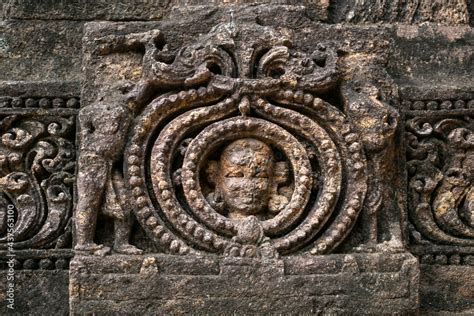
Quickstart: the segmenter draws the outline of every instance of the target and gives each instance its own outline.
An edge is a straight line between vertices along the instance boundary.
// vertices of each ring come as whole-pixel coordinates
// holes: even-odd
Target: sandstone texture
[[[0,278],[0,314],[21,315],[152,314],[423,314],[474,313],[474,78],[474,2],[467,0],[414,0],[398,1],[352,0],[254,0],[175,0],[59,1],[8,0],[0,4]]]

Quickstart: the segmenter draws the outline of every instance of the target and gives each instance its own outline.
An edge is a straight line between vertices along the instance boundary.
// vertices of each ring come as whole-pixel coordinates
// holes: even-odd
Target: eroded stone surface
[[[388,248],[401,249],[400,229],[392,228],[379,233],[377,222],[388,216],[379,212],[389,188],[383,188],[382,177],[393,177],[393,167],[386,158],[396,153],[389,144],[398,123],[398,113],[389,105],[397,96],[393,83],[383,71],[372,48],[362,48],[370,58],[363,61],[347,47],[345,56],[340,45],[321,41],[310,53],[293,47],[299,39],[287,28],[265,26],[244,22],[233,22],[215,25],[207,34],[183,46],[173,58],[168,57],[166,33],[158,29],[123,35],[106,35],[97,39],[97,31],[107,34],[117,28],[118,24],[90,24],[86,36],[86,71],[90,75],[85,83],[83,117],[90,117],[89,111],[98,112],[91,117],[108,117],[103,124],[110,134],[89,138],[83,133],[83,143],[97,151],[112,146],[121,122],[109,113],[110,102],[124,103],[132,115],[136,116],[128,135],[122,132],[122,137],[128,138],[123,158],[110,158],[124,163],[124,175],[137,219],[160,247],[168,248],[171,253],[188,253],[191,246],[217,253],[253,254],[255,250],[239,248],[240,224],[248,216],[264,212],[253,225],[260,226],[271,247],[281,254],[294,252],[310,243],[332,216],[331,224],[312,247],[311,254],[327,253],[335,249],[349,233],[365,202],[365,219],[360,234],[364,244],[375,250],[378,243],[385,242]],[[250,202],[251,213],[232,216],[243,203],[246,187],[225,188],[224,174],[232,173],[232,167],[224,162],[232,158],[250,170],[264,173],[259,183],[264,186],[258,207]],[[275,187],[273,164],[265,167],[244,158],[242,152],[223,160],[233,142],[248,142],[253,138],[268,151],[267,160],[278,154],[276,164],[283,188]],[[79,193],[80,210],[99,210],[101,205],[83,204],[82,199],[92,199],[89,195]],[[381,175],[369,180],[372,196],[365,198],[367,187],[365,176],[368,168]],[[114,76],[115,65],[120,64],[125,76],[118,80]],[[84,172],[82,183],[96,183],[90,172]],[[90,235],[94,228],[92,223],[83,233]],[[140,61],[135,58],[140,51],[144,55]],[[162,89],[182,91],[167,94]],[[232,182],[243,175],[232,175]],[[84,122],[82,132],[90,128]],[[267,216],[272,211],[279,211],[273,216]],[[170,120],[178,112],[184,113]],[[274,200],[269,198],[272,189]],[[182,236],[174,235],[177,229]],[[259,193],[250,188],[253,195]],[[284,172],[286,163],[290,168]]]
[[[379,1],[371,0],[367,1],[347,0],[341,1],[332,1],[333,19],[339,22],[345,21],[354,23],[393,22],[411,23],[434,22],[448,24],[468,24],[470,21],[469,0],[412,0],[396,2],[397,1]]]
[[[219,313],[223,311],[231,313],[376,313],[382,309],[387,313],[411,314],[416,312],[418,301],[418,264],[415,258],[408,255],[393,255],[381,254],[363,255],[357,254],[308,257],[290,257],[283,259],[262,261],[253,259],[233,258],[222,259],[201,257],[201,258],[154,255],[156,270],[149,272],[140,269],[144,260],[150,261],[150,257],[142,256],[132,257],[112,256],[107,263],[97,257],[76,257],[71,264],[71,281],[70,285],[71,307],[76,313],[105,312],[154,313]]]
[[[374,267],[374,281],[366,281],[365,268],[380,260],[390,267],[394,258],[408,258],[403,252],[401,227],[397,224],[397,207],[389,204],[393,188],[386,185],[388,179],[398,179],[393,161],[398,151],[392,142],[400,119],[396,108],[398,94],[395,85],[382,67],[389,48],[389,41],[378,43],[369,40],[357,47],[353,33],[336,32],[330,41],[326,36],[309,46],[295,32],[281,25],[262,25],[249,20],[245,14],[232,15],[230,22],[218,23],[197,37],[182,42],[175,50],[167,39],[167,29],[173,34],[181,25],[92,23],[87,26],[84,40],[84,72],[87,73],[79,116],[80,130],[78,206],[75,213],[77,239],[76,254],[89,254],[92,257],[77,258],[77,270],[71,271],[71,312],[87,313],[87,308],[124,308],[121,304],[100,307],[100,302],[81,295],[97,274],[78,261],[87,260],[101,272],[100,266],[128,265],[127,263],[112,263],[120,257],[108,256],[107,246],[93,244],[99,238],[96,216],[113,214],[115,219],[114,252],[121,252],[116,241],[128,242],[129,235],[117,235],[117,216],[130,208],[156,248],[168,254],[160,258],[166,261],[201,260],[202,255],[217,262],[221,276],[208,285],[205,278],[186,277],[152,281],[152,284],[169,283],[165,291],[179,291],[178,300],[159,294],[160,305],[150,296],[137,299],[164,312],[187,312],[201,302],[202,313],[244,308],[243,312],[283,312],[292,310],[277,303],[290,297],[307,301],[298,311],[376,311],[380,299],[395,299],[389,304],[394,313],[417,311],[417,265],[412,259],[406,266],[398,261],[400,274],[387,276]],[[304,269],[308,266],[335,266],[333,283],[341,292],[336,300],[325,297],[337,294],[316,291],[326,288],[324,275],[320,279]],[[394,277],[402,284],[401,296],[388,297],[382,289],[372,289],[370,298],[364,290],[371,282],[381,284]],[[136,264],[136,269],[147,275],[161,274],[160,259],[151,258]],[[282,276],[288,261],[290,271],[301,271],[297,283]],[[130,299],[120,290],[108,302]],[[303,282],[308,284],[308,293],[295,290]],[[347,254],[333,257],[318,256],[340,251]],[[117,279],[126,277],[127,271],[117,271]],[[332,28],[313,26],[320,33]],[[203,266],[204,276],[214,269]],[[345,281],[349,292],[340,289]],[[369,28],[353,32],[372,32]],[[146,313],[152,310],[137,308]]]
[[[368,312],[389,294],[392,311],[416,312],[419,305],[422,312],[472,312],[472,292],[462,276],[469,275],[474,261],[472,241],[470,151],[472,104],[472,30],[468,16],[473,4],[463,1],[407,1],[403,2],[345,1],[214,1],[203,4],[195,0],[104,3],[85,1],[51,2],[21,0],[2,3],[4,22],[0,27],[0,80],[30,80],[0,83],[1,174],[0,179],[0,269],[8,272],[7,207],[14,204],[16,258],[18,312],[42,312],[51,303],[59,313],[67,309],[66,273],[75,245],[78,255],[106,255],[76,258],[82,263],[87,261],[93,270],[71,271],[74,280],[111,297],[109,302],[74,295],[74,308],[129,309],[129,288],[117,284],[116,296],[101,291],[108,284],[129,280],[140,290],[154,286],[160,295],[171,289],[191,296],[159,298],[145,292],[137,308],[149,313],[158,301],[164,312],[177,313],[201,308],[203,313],[222,312],[222,306],[231,311],[285,310],[289,306],[304,312]],[[416,267],[411,258],[394,254],[409,249],[421,263],[421,302],[416,301]],[[82,27],[86,20],[111,19],[125,23],[99,22]],[[397,258],[406,258],[411,271],[408,275]],[[74,243],[71,238],[74,217],[78,228]],[[41,294],[57,288],[58,293],[43,299]],[[128,256],[107,255],[109,247]],[[206,286],[215,281],[220,293]],[[255,283],[246,285],[246,275]],[[165,282],[165,287],[147,281]],[[194,287],[183,284],[190,279]],[[287,294],[291,288],[298,296]]]
[[[0,289],[1,293],[0,298],[2,302],[0,309],[1,315],[38,314],[36,315],[50,313],[60,315],[66,315],[69,313],[68,302],[69,297],[68,293],[69,275],[69,271],[65,270],[56,269],[52,271],[38,271],[32,270],[20,271],[16,271],[15,288],[15,307],[13,311],[7,307],[5,303],[7,298],[6,294],[8,289],[7,282],[0,282]],[[0,271],[0,277],[3,281],[7,279],[7,270]]]
[[[474,296],[470,288],[474,287],[472,278],[465,277],[474,273],[474,266],[445,265],[441,264],[435,265],[431,264],[427,265],[421,265],[421,272],[420,287],[421,313],[431,314],[437,311],[439,314],[448,313],[472,314],[474,310]]]

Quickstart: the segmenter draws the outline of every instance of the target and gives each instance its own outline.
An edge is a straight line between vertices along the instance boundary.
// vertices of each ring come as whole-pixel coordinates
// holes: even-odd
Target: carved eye
[[[227,172],[226,177],[231,178],[240,178],[244,177],[244,176],[243,172],[239,171],[232,171],[228,173]]]
[[[464,176],[463,170],[459,168],[451,168],[447,170],[445,174],[447,175],[445,176],[451,178],[456,179],[462,179],[466,178]]]
[[[268,178],[268,174],[266,172],[262,171],[260,171],[262,172],[258,171],[255,173],[255,177],[258,178]]]
[[[191,50],[190,50],[186,48],[186,49],[183,50],[181,54],[182,57],[188,59],[192,58],[193,55]]]
[[[268,71],[268,76],[273,78],[276,79],[280,78],[281,77],[285,74],[285,70],[281,68],[273,68]]]
[[[325,54],[318,54],[314,56],[313,55],[313,60],[316,65],[322,68],[324,68],[326,65],[327,55]]]
[[[206,68],[210,69],[208,70],[214,74],[218,75],[222,75],[222,71],[221,67],[217,64],[216,63],[212,63],[206,66],[208,67]]]

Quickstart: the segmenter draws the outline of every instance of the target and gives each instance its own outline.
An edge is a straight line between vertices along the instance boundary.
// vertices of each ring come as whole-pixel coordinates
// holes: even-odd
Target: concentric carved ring
[[[259,217],[258,225],[274,250],[284,254],[295,252],[311,242],[315,242],[313,253],[324,253],[333,249],[350,231],[360,211],[366,188],[364,171],[365,161],[355,135],[343,114],[329,104],[307,96],[301,104],[295,103],[294,109],[304,106],[315,114],[313,118],[291,109],[278,106],[256,96],[251,99],[250,106],[259,117],[238,116],[238,106],[242,100],[238,93],[229,98],[217,98],[203,92],[197,97],[194,92],[185,91],[177,95],[164,96],[154,101],[136,122],[139,127],[132,135],[126,155],[128,159],[126,173],[134,201],[137,218],[155,240],[173,252],[186,253],[190,247],[210,252],[223,253],[237,241],[243,219],[233,217],[216,208],[208,199],[209,183],[203,184],[203,177],[210,159],[219,159],[221,164],[227,164],[235,158],[256,147],[245,164],[245,168],[255,170],[267,169],[253,156],[276,149],[289,162],[291,177],[286,188],[287,199],[282,197],[281,208],[271,215]],[[180,108],[188,111],[161,125],[171,115],[173,103],[186,104]],[[256,186],[271,186],[271,175],[264,175],[262,179],[251,179]],[[291,95],[287,90],[281,98],[278,94],[274,97],[280,103],[290,103],[286,98]],[[312,158],[308,158],[307,149],[308,145],[313,151]],[[240,179],[228,181],[247,181],[242,174]],[[229,208],[229,203],[224,199],[223,204]],[[207,185],[205,193],[202,185]],[[158,133],[152,133],[159,127]],[[331,127],[320,122],[327,122]]]
[[[274,217],[262,222],[263,231],[267,234],[277,234],[291,226],[300,216],[309,198],[312,182],[311,167],[305,150],[296,138],[280,127],[270,122],[254,118],[233,118],[221,122],[215,123],[201,132],[189,146],[183,165],[183,188],[191,208],[203,223],[208,224],[211,228],[229,235],[236,232],[236,223],[216,212],[209,204],[204,197],[199,184],[199,175],[204,163],[211,152],[224,143],[240,138],[249,137],[260,139],[267,143],[273,144],[284,152],[290,160],[293,170],[295,187],[291,199],[284,209]]]

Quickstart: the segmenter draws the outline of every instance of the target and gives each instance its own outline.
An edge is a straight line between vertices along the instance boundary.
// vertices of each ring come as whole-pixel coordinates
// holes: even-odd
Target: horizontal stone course
[[[122,256],[113,256],[104,258],[90,257],[75,257],[71,263],[70,280],[71,313],[104,312],[145,312],[164,313],[228,311],[237,310],[242,313],[261,312],[311,312],[320,309],[327,311],[375,311],[384,304],[388,306],[387,312],[401,311],[410,313],[416,311],[417,297],[417,261],[409,255],[404,254],[380,255],[358,254],[350,256],[362,266],[380,267],[379,271],[373,268],[368,272],[361,272],[347,267],[348,260],[345,255],[337,255],[306,257],[303,261],[314,263],[292,270],[302,258],[290,257],[284,259],[266,260],[227,258],[218,260],[212,258],[192,258],[162,255],[126,257]],[[343,269],[328,270],[318,273],[313,268],[317,266],[323,266],[330,262]],[[190,275],[195,267],[202,267],[202,274]],[[383,262],[387,264],[391,271],[382,271]],[[218,264],[221,272],[215,274],[212,270]],[[183,269],[170,269],[170,262]],[[151,265],[156,269],[144,270],[144,265]],[[295,271],[299,274],[287,274]],[[207,266],[211,271],[205,270]]]

